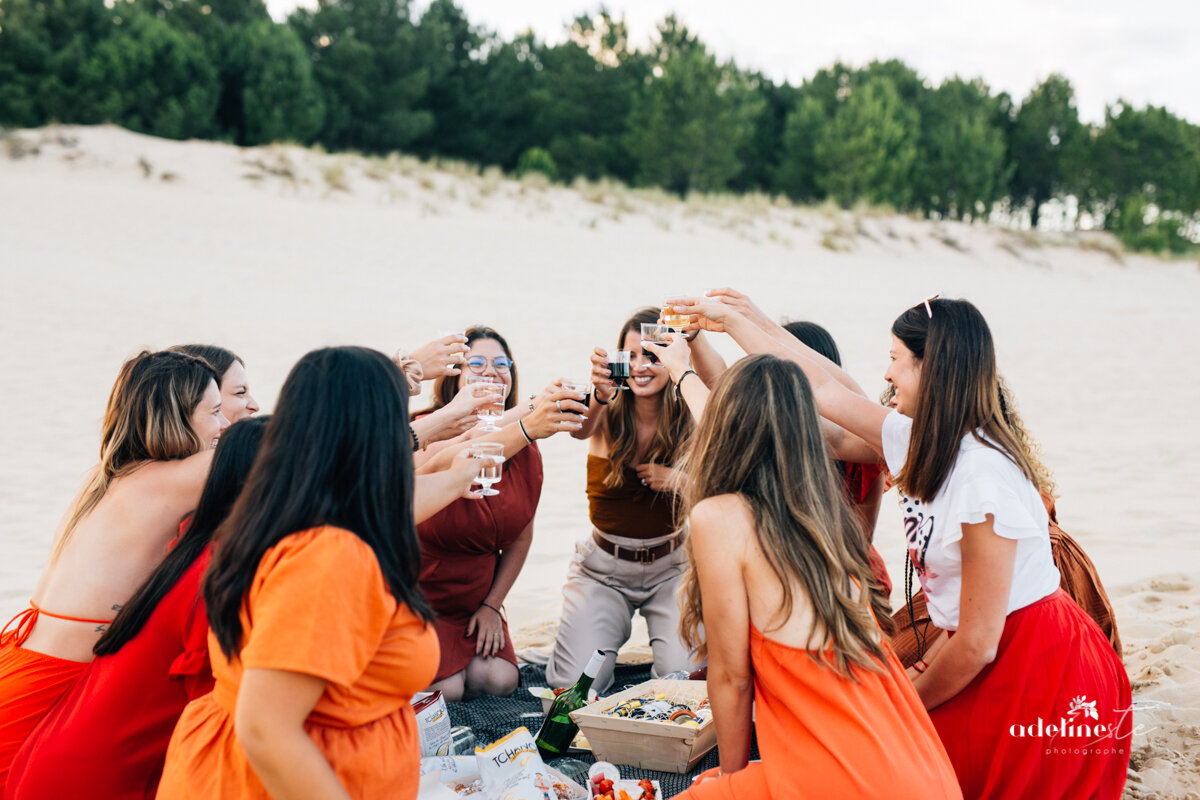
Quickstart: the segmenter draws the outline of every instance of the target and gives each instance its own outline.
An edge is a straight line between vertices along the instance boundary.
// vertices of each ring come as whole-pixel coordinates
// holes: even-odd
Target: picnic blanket
[[[544,719],[541,701],[529,694],[527,687],[546,686],[544,666],[524,663],[521,667],[521,687],[509,697],[482,696],[470,701],[447,703],[451,724],[468,726],[473,730],[477,745],[483,747],[501,738],[519,726],[526,726],[535,736]],[[691,784],[693,778],[705,769],[719,766],[718,752],[715,747],[698,764],[694,771],[685,775],[639,769],[619,764],[622,778],[658,780],[664,797],[670,797],[681,792]],[[649,664],[631,665],[618,664],[615,669],[613,686],[609,694],[613,694],[646,681],[651,677]],[[596,760],[589,753],[572,752],[569,756],[590,765]],[[759,758],[755,741],[752,745],[751,759]]]

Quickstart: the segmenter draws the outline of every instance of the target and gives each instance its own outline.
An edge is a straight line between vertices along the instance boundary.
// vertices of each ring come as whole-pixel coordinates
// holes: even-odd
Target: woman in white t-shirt
[[[907,310],[893,323],[889,367],[884,377],[896,390],[893,410],[867,399],[843,370],[793,339],[782,337],[743,294],[717,289],[705,297],[675,304],[678,312],[696,315],[695,327],[729,333],[749,353],[770,352],[796,361],[809,377],[821,415],[883,456],[899,488],[910,559],[924,589],[932,621],[952,634],[939,640],[911,671],[914,684],[943,740],[966,798],[1119,798],[1130,758],[1131,712],[1130,684],[1122,664],[1095,623],[1059,587],[1059,575],[1051,557],[1046,512],[1035,487],[1035,470],[1022,441],[1005,422],[999,403],[998,376],[991,332],[977,308],[963,300],[930,299]]]

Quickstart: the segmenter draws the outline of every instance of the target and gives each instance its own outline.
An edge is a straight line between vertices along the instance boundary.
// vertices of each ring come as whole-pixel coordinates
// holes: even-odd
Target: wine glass
[[[496,401],[485,405],[478,408],[476,414],[478,421],[485,423],[479,430],[484,431],[497,431],[501,429],[493,423],[503,414],[503,396],[504,384],[489,376],[481,375],[468,375],[465,382],[470,386],[478,384],[484,386],[486,390],[496,393]]]
[[[590,382],[568,379],[564,379],[561,386],[566,390],[580,394],[584,396],[583,404],[587,405],[587,395],[591,392],[592,388]],[[570,413],[574,413],[582,415],[582,412],[570,411]]]
[[[609,354],[607,367],[610,371],[612,380],[618,390],[628,390],[627,381],[630,376],[630,363],[632,356],[632,351],[626,350],[618,350]]]
[[[494,496],[499,494],[498,490],[492,489],[491,486],[501,480],[504,448],[502,443],[482,442],[470,445],[468,452],[472,458],[478,459],[481,463],[479,473],[475,481],[483,485],[480,494],[486,496]]]

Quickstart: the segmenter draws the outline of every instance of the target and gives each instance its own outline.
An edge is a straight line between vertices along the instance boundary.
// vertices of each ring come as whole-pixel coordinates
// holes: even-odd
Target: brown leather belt
[[[593,539],[599,548],[618,559],[645,564],[651,564],[657,559],[669,554],[681,546],[683,537],[678,535],[666,542],[654,547],[630,547],[616,544],[603,537],[597,532],[593,530]]]

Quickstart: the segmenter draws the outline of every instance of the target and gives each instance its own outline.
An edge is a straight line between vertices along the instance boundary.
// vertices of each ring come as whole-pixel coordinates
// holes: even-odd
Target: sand
[[[1001,366],[1059,484],[1059,520],[1091,554],[1116,606],[1137,704],[1129,797],[1200,797],[1200,619],[1200,542],[1190,481],[1200,473],[1197,354],[1200,350],[1200,272],[1196,263],[1123,256],[1105,234],[1041,237],[994,228],[774,204],[766,197],[676,201],[662,194],[596,184],[573,189],[475,175],[460,166],[325,155],[294,147],[243,149],[216,143],[163,141],[108,127],[62,127],[11,134],[0,157],[0,567],[0,617],[22,609],[43,564],[56,521],[98,449],[99,418],[121,360],[141,348],[204,340],[226,345],[245,357],[255,393],[268,411],[291,364],[311,347],[352,342],[391,351],[476,322],[491,324],[511,339],[526,394],[558,376],[586,378],[591,346],[612,344],[627,313],[670,294],[729,284],[749,293],[772,315],[818,320],[836,335],[848,368],[870,393],[882,389],[890,322],[900,310],[934,292],[973,299],[993,325]],[[506,604],[520,647],[544,646],[551,636],[573,542],[587,534],[583,443],[557,436],[543,444],[547,473],[532,553]],[[895,578],[902,575],[903,544],[892,496],[885,499],[875,540]],[[732,342],[716,340],[729,359],[739,354]],[[625,653],[637,657],[644,634]]]

